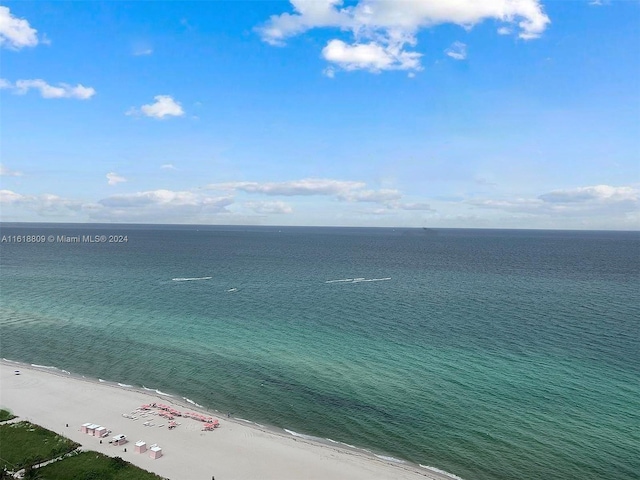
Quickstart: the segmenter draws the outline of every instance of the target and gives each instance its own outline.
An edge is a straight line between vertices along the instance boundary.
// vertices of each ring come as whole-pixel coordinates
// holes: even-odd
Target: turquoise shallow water
[[[58,367],[75,373],[159,389],[246,419],[365,448],[381,455],[440,468],[466,479],[632,479],[640,469],[640,238],[638,233],[287,228],[3,225],[1,235],[32,234],[126,234],[126,244],[0,243],[2,357]]]

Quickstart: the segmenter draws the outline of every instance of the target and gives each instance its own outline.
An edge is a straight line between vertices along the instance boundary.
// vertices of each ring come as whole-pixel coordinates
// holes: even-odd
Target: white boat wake
[[[208,280],[213,278],[210,276],[206,277],[202,277],[182,278],[174,278],[171,280],[179,282],[187,281],[191,281]]]
[[[359,277],[361,278],[351,278],[331,280],[326,281],[324,282],[328,284],[331,283],[350,283],[371,282],[386,281],[391,280],[391,277],[379,278],[375,278],[367,279],[363,277]]]

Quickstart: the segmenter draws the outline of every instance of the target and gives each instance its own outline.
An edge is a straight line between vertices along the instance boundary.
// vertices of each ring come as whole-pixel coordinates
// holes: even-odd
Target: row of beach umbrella
[[[211,417],[207,416],[194,412],[186,412],[182,415],[187,418],[192,418],[199,421],[207,423],[211,423],[215,420]]]
[[[140,406],[140,409],[145,410],[150,410],[153,408],[157,408],[161,410],[165,411],[174,416],[182,416],[182,412],[179,411],[175,409],[169,405],[161,404],[144,404]]]
[[[203,430],[208,431],[210,431],[219,426],[219,421],[216,419],[212,419],[212,421],[210,422],[206,422],[203,427]]]

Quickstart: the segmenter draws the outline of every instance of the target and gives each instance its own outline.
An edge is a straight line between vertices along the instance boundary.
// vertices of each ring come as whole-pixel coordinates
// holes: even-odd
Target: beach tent
[[[107,436],[107,431],[106,427],[102,426],[98,427],[94,430],[94,436],[99,437],[103,437]]]
[[[81,426],[81,432],[87,434],[88,432],[88,427],[92,425],[91,423],[86,423]]]
[[[146,452],[147,448],[146,447],[146,442],[145,442],[141,440],[135,443],[135,449],[136,453],[142,453]]]
[[[112,444],[115,445],[122,445],[127,443],[127,440],[125,435],[119,434],[121,435],[117,435],[112,438]]]

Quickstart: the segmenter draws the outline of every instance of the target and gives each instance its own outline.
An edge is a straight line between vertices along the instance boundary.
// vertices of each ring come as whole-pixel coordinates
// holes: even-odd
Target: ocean
[[[156,390],[263,425],[360,448],[394,461],[434,467],[466,480],[557,479],[638,479],[640,470],[640,233],[632,232],[203,226],[3,224],[0,229],[0,353],[6,359],[59,368],[80,375]]]

